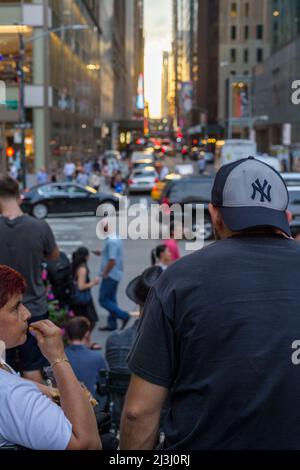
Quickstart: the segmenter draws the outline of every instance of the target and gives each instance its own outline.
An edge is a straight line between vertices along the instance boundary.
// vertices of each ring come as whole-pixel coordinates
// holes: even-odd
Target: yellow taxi
[[[162,198],[161,197],[162,192],[166,185],[169,181],[181,179],[183,177],[179,174],[173,173],[169,173],[163,181],[158,181],[152,189],[151,193],[151,197],[154,201],[158,201]]]

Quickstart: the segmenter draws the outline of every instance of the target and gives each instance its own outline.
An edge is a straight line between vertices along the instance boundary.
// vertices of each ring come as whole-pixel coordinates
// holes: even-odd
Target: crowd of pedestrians
[[[94,255],[101,256],[99,277],[91,279],[89,273],[89,250],[82,246],[73,255],[71,274],[73,287],[70,302],[74,316],[65,325],[68,347],[64,347],[60,329],[47,319],[47,300],[41,274],[42,260],[58,260],[59,252],[48,224],[24,215],[19,206],[19,186],[9,177],[0,181],[0,445],[16,444],[33,449],[100,449],[106,440],[99,432],[96,415],[91,405],[94,399],[101,403],[100,371],[131,375],[125,402],[123,396],[119,400],[120,449],[141,450],[160,448],[171,450],[214,449],[299,449],[298,431],[300,416],[300,379],[293,351],[300,325],[300,294],[295,282],[300,273],[300,244],[292,238],[287,214],[288,192],[283,180],[273,168],[251,157],[222,167],[216,175],[209,208],[216,239],[215,243],[181,258],[176,239],[176,227],[172,225],[170,239],[160,243],[151,253],[151,267],[127,284],[126,294],[139,308],[139,317],[129,326],[130,314],[117,304],[117,289],[123,275],[123,245],[116,233],[110,232],[108,221],[103,219],[102,228],[108,235],[102,253],[94,250]],[[98,319],[90,291],[99,284],[99,304],[108,312],[107,325],[101,329],[112,332],[106,343],[105,355],[92,346],[91,333]],[[50,365],[56,388],[46,387],[41,372],[42,367]],[[71,161],[64,174],[71,179]],[[15,374],[14,368],[22,371],[23,378]],[[59,406],[53,401],[59,396]]]

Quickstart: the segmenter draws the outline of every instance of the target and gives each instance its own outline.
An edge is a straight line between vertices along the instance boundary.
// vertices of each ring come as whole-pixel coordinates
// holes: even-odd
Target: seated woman
[[[21,275],[9,267],[0,265],[0,448],[12,444],[16,444],[33,450],[87,450],[100,449],[101,445],[94,412],[65,355],[61,332],[53,323],[47,320],[32,323],[30,328],[34,333],[41,351],[51,365],[60,396],[61,408],[52,401],[52,390],[45,386],[31,382],[20,377],[5,363],[5,349],[13,348],[24,343],[28,332],[28,321],[31,315],[22,303],[22,297],[26,289],[25,281]]]

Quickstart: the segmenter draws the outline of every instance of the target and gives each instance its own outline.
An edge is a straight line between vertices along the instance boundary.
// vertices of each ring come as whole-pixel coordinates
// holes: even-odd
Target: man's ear
[[[293,219],[293,215],[291,211],[287,210],[286,213],[287,218],[289,223],[291,223],[291,222]]]
[[[210,203],[208,207],[209,212],[212,220],[213,226],[217,227],[221,225],[222,223],[222,218],[221,216],[218,208],[214,206]]]

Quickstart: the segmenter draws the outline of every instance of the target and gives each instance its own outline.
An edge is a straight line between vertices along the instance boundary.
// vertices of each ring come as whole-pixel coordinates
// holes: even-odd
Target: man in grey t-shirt
[[[27,290],[24,296],[24,304],[31,313],[33,322],[47,318],[47,298],[42,279],[42,260],[57,260],[59,253],[52,231],[47,223],[24,214],[20,207],[19,185],[9,177],[0,178],[0,264],[10,266],[23,275],[27,283]],[[30,334],[26,343],[18,349],[19,358],[24,376],[32,380],[41,381],[40,369],[47,364],[38,347],[34,338]],[[16,350],[10,350],[7,355],[8,362],[15,368]]]

